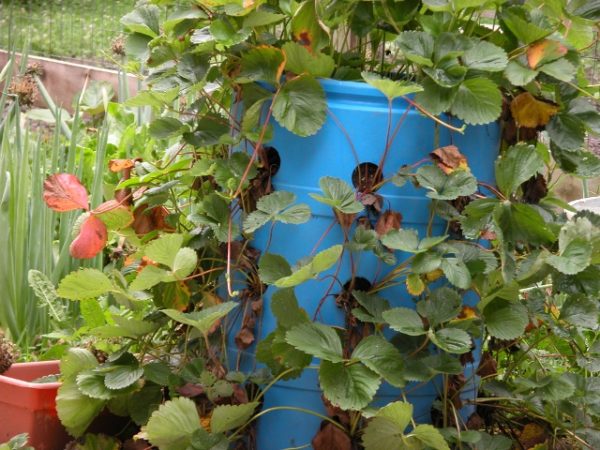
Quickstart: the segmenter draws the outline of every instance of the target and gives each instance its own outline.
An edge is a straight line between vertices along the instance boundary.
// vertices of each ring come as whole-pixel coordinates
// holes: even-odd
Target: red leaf
[[[402,217],[401,213],[388,210],[381,215],[377,222],[375,226],[375,231],[380,237],[386,234],[392,230],[397,230],[401,228]]]
[[[352,446],[351,440],[347,434],[331,423],[323,421],[321,425],[320,430],[315,436],[312,441],[312,445],[315,450],[351,450]]]
[[[115,173],[123,170],[128,169],[133,167],[135,163],[135,160],[131,159],[112,159],[111,161],[110,159],[108,166],[110,171]]]
[[[460,152],[457,147],[453,145],[448,145],[450,146],[440,147],[429,154],[432,159],[444,173],[449,174],[458,169],[469,170],[466,157],[462,154]]]
[[[545,40],[531,44],[527,51],[527,58],[530,68],[535,69],[544,64],[558,59],[563,56],[568,52],[568,48],[559,42],[546,39]]]
[[[74,258],[85,259],[89,259],[94,257],[102,251],[107,241],[107,230],[103,221],[93,215],[89,215],[81,224],[78,235],[77,236],[70,246],[70,253]]]
[[[139,205],[134,212],[134,217],[135,219],[132,225],[137,235],[140,236],[144,235],[154,230],[173,231],[175,230],[165,222],[169,212],[164,206],[155,207],[148,211],[148,204]]]
[[[53,210],[62,212],[80,209],[88,210],[88,197],[86,189],[80,182],[76,176],[66,173],[50,175],[44,182],[44,189],[43,198],[47,205]]]

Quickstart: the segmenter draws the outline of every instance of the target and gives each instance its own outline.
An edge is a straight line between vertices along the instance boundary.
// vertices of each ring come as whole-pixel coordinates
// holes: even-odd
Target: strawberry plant
[[[131,417],[134,424],[125,432],[161,449],[254,448],[255,424],[278,411],[301,413],[322,423],[314,435],[302,437],[316,449],[510,448],[517,439],[522,447],[563,444],[593,448],[598,440],[598,399],[590,394],[597,383],[597,275],[600,252],[597,216],[581,212],[568,221],[562,211],[571,207],[553,195],[546,178],[557,168],[586,178],[599,175],[599,159],[582,148],[586,133],[599,133],[594,88],[585,78],[579,53],[594,44],[598,7],[582,2],[505,2],[435,1],[369,2],[352,0],[315,2],[194,2],[185,7],[168,1],[142,3],[124,19],[130,68],[146,68],[147,87],[121,106],[152,109],[155,119],[134,129],[142,139],[134,152],[117,151],[110,162],[112,199],[91,209],[84,189],[68,174],[53,175],[46,181],[45,200],[52,209],[84,209],[71,251],[77,257],[93,257],[106,246],[112,250],[104,270],[84,269],[65,276],[56,292],[60,297],[93,305],[83,316],[94,339],[110,342],[113,353],[100,363],[89,350],[71,349],[62,362],[63,385],[58,398],[58,414],[71,433],[79,437],[103,408]],[[330,122],[341,129],[357,166],[348,180],[335,176],[338,160],[318,161],[322,173],[306,195],[276,177],[290,151],[272,145],[283,134],[317,139]],[[376,89],[384,107],[383,148],[374,145],[378,164],[359,160],[360,146],[337,118],[326,79],[363,81],[353,89]],[[478,159],[492,157],[461,150],[459,134],[489,123],[501,128],[500,154],[492,169],[495,181],[476,177]],[[431,124],[433,145],[414,160],[391,168],[395,144],[415,116]],[[324,403],[318,411],[296,403],[270,405],[271,392],[288,381],[315,376]],[[395,204],[394,195],[424,199],[422,228],[402,221],[411,211]],[[436,392],[425,416],[416,412],[412,390],[428,381]],[[271,250],[298,239],[304,254],[288,257]],[[313,241],[304,225],[328,216],[330,223]],[[464,393],[476,389],[475,376],[483,379],[479,398]],[[380,392],[389,388],[396,394],[382,405]],[[262,330],[263,317],[274,317],[274,326]],[[340,320],[320,320],[326,308]],[[86,302],[98,298],[106,310]],[[318,282],[326,288],[309,291]]]

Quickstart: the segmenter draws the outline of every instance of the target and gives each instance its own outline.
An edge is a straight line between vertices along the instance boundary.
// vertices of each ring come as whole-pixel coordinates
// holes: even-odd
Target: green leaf
[[[422,274],[431,272],[439,268],[442,262],[442,258],[438,252],[432,251],[422,253],[418,254],[414,257],[412,267],[413,272],[418,274]]]
[[[600,112],[598,112],[593,104],[585,98],[578,97],[570,102],[569,107],[569,113],[575,116],[583,122],[586,127],[591,133],[600,134]]]
[[[235,429],[245,424],[252,416],[259,403],[257,402],[251,402],[238,405],[221,405],[216,407],[213,411],[211,418],[211,433],[219,433]]]
[[[417,230],[402,228],[398,230],[392,230],[381,237],[381,243],[392,250],[400,250],[404,252],[415,253],[422,253],[446,240],[447,236],[437,236],[426,238],[420,241]]]
[[[106,320],[103,309],[99,302],[95,299],[85,299],[80,301],[80,311],[81,315],[84,320],[86,325],[91,328],[94,328],[102,326],[106,324]]]
[[[444,328],[430,334],[433,343],[446,352],[456,354],[463,354],[471,351],[472,340],[469,334],[462,329],[454,328]]]
[[[516,86],[524,86],[528,84],[536,78],[540,71],[531,69],[512,59],[508,64],[505,69],[504,74],[511,83]]]
[[[548,400],[553,401],[566,399],[572,396],[575,392],[575,385],[570,379],[562,374],[551,374],[538,381],[534,381],[532,384],[539,386],[534,390],[536,395],[540,397],[544,400]]]
[[[329,205],[339,211],[346,214],[353,214],[361,212],[364,208],[364,207],[356,198],[354,190],[344,181],[334,177],[326,176],[320,178],[319,183],[320,187],[324,194],[323,196],[315,194],[308,194],[314,199],[322,203]]]
[[[168,364],[161,361],[154,361],[144,365],[144,376],[147,381],[150,381],[158,385],[163,386],[168,385],[169,377],[171,373],[171,369]]]
[[[266,284],[274,284],[278,280],[287,277],[292,274],[291,267],[285,258],[279,255],[269,253],[265,253],[259,260],[259,276],[262,282]]]
[[[590,20],[596,21],[600,20],[600,1],[596,0],[590,0],[592,1],[575,2],[574,5],[576,8],[573,12],[573,14],[584,18]]]
[[[423,87],[415,83],[404,81],[397,81],[382,77],[374,73],[363,71],[361,74],[362,78],[370,85],[382,92],[390,102],[391,101],[396,98],[423,91]]]
[[[521,336],[524,332],[529,320],[527,308],[520,303],[515,303],[500,299],[496,299],[491,302],[484,308],[483,313],[484,322],[489,334],[495,337],[506,340],[515,339]]]
[[[139,91],[136,95],[129,98],[123,103],[127,106],[134,107],[146,106],[150,106],[155,109],[158,110],[170,104],[176,99],[179,94],[179,86],[166,91],[150,90],[145,90]]]
[[[379,410],[373,418],[368,422],[363,435],[362,440],[365,450],[378,450],[382,449],[391,450],[400,450],[417,449],[414,447],[407,447],[403,434],[413,415],[413,404],[397,401],[387,405]]]
[[[416,103],[422,106],[425,110],[434,115],[438,115],[449,110],[456,96],[458,89],[456,88],[446,88],[441,86],[430,78],[426,77],[422,83],[424,90],[416,94],[415,99]]]
[[[143,5],[137,7],[131,12],[121,18],[121,22],[129,31],[142,34],[152,38],[156,38],[160,32],[159,27],[159,21],[160,9],[154,5]]]
[[[461,289],[469,289],[471,286],[471,275],[468,268],[464,262],[457,258],[450,258],[442,258],[440,267],[448,280],[451,284]]]
[[[409,434],[415,437],[424,444],[430,448],[437,450],[450,450],[450,448],[445,440],[443,436],[438,429],[431,425],[426,424],[416,425],[415,429]]]
[[[448,287],[442,287],[434,290],[428,298],[417,303],[417,310],[420,315],[426,317],[431,325],[434,327],[455,318],[461,312],[462,306],[462,298],[456,291]]]
[[[268,335],[267,338],[260,340],[257,346],[257,352],[256,356],[257,360],[268,365],[274,375],[279,375],[290,368],[294,371],[283,376],[283,380],[297,377],[301,374],[303,369],[311,363],[312,357],[305,353],[296,349],[285,341],[285,329],[281,328],[276,330]]]
[[[453,200],[461,196],[467,196],[476,192],[477,188],[477,181],[469,171],[463,170],[456,170],[447,175],[438,167],[434,165],[421,166],[417,171],[416,178],[420,185],[430,190],[427,194],[428,197],[439,200]]]
[[[110,205],[109,209],[101,211],[96,210],[93,214],[102,221],[109,230],[120,230],[127,227],[133,223],[134,217],[129,208],[123,205],[113,207],[119,204],[115,201],[110,201],[105,204]]]
[[[563,150],[577,150],[583,147],[585,135],[585,124],[577,117],[566,112],[562,112],[553,116],[548,123],[546,127],[546,130],[552,142]]]
[[[244,221],[244,231],[248,233],[253,232],[270,221],[278,221],[290,224],[300,224],[306,222],[310,217],[310,209],[307,204],[302,204],[291,206],[296,200],[296,195],[292,193],[283,191],[277,191],[260,198],[257,203],[257,210],[249,214]]]
[[[244,28],[252,28],[264,26],[276,23],[286,18],[287,17],[283,14],[276,13],[265,10],[260,9],[256,9],[251,12],[246,16],[244,18],[243,24]]]
[[[142,389],[132,394],[127,403],[127,412],[133,421],[138,425],[143,425],[147,423],[152,413],[157,410],[163,401],[163,391],[161,386],[151,383],[146,383]]]
[[[66,319],[67,315],[66,309],[64,307],[58,299],[58,295],[55,287],[52,281],[44,273],[33,269],[28,270],[28,283],[38,300],[40,307],[47,308],[48,313],[52,315],[55,320],[62,321]]]
[[[251,35],[252,31],[251,29],[243,28],[239,29],[235,20],[231,17],[221,16],[219,20],[212,20],[210,26],[210,33],[216,41],[224,46],[229,47],[240,43],[246,40]]]
[[[534,208],[529,205],[509,202],[503,202],[496,205],[494,211],[494,218],[497,225],[502,230],[503,239],[511,243],[524,242],[534,245],[538,245],[549,244],[555,241],[556,237],[540,214]]]
[[[486,78],[478,77],[465,80],[460,85],[450,111],[455,115],[466,123],[474,125],[485,124],[495,121],[500,115],[502,107],[502,95],[497,85],[492,81]]]
[[[59,284],[57,294],[62,298],[74,300],[80,300],[90,298],[95,298],[110,292],[117,290],[109,278],[102,272],[96,269],[87,268],[72,272],[63,278]]]
[[[568,82],[572,81],[575,76],[577,72],[577,68],[572,64],[564,58],[542,65],[539,69],[542,72],[556,79],[561,81]]]
[[[151,260],[171,268],[173,267],[177,253],[183,244],[183,236],[180,234],[164,234],[158,238],[152,241],[145,247],[144,251],[145,255]]]
[[[281,77],[285,60],[285,56],[281,49],[267,46],[262,46],[253,48],[241,56],[240,72],[236,79],[237,82],[244,83],[260,81],[264,81],[278,85]]]
[[[570,241],[560,253],[559,255],[551,255],[547,257],[546,262],[562,273],[569,275],[574,275],[581,272],[590,265],[591,261],[593,248],[586,239],[577,239],[577,238]]]
[[[202,118],[198,119],[193,130],[183,134],[183,139],[188,143],[196,147],[210,146],[224,142],[228,142],[231,138],[229,135],[230,127],[222,115],[211,113],[207,113]],[[241,152],[237,152],[233,154],[228,162],[238,154],[244,154]]]
[[[321,22],[317,15],[315,2],[303,2],[295,12],[291,20],[291,29],[294,40],[309,48],[313,52],[319,51],[330,42],[326,31],[321,26]]]
[[[187,450],[229,450],[229,441],[225,435],[221,434],[213,434],[208,432],[202,428],[197,429],[192,436],[192,446]]]
[[[363,322],[374,323],[385,323],[382,313],[390,308],[389,302],[383,298],[379,297],[379,296],[360,291],[355,290],[351,293],[362,308],[354,308],[351,313],[358,319]]]
[[[320,252],[311,259],[303,264],[289,275],[282,278],[277,279],[273,284],[278,287],[282,288],[293,287],[313,278],[322,272],[330,268],[340,258],[343,251],[343,245],[335,245]]]
[[[563,320],[577,327],[585,328],[594,330],[598,328],[598,322],[599,310],[596,302],[582,295],[573,295],[568,297],[560,310],[560,320]]]
[[[374,250],[378,247],[378,236],[375,230],[369,229],[359,224],[356,228],[351,240],[346,245],[349,250],[355,252]]]
[[[476,41],[476,43],[464,53],[463,58],[464,62],[469,69],[486,71],[491,72],[496,72],[504,70],[508,63],[507,53],[501,48],[489,42],[483,41]]]
[[[305,47],[295,42],[287,42],[281,47],[286,56],[285,69],[299,75],[306,73],[315,77],[328,78],[331,76],[335,68],[335,62],[332,57],[320,52],[312,53]]]
[[[74,379],[76,375],[83,371],[94,368],[98,366],[98,362],[94,355],[88,350],[80,348],[70,348],[65,356],[61,359],[60,364],[61,377],[64,379]]]
[[[96,373],[93,371],[85,371],[76,376],[76,380],[77,386],[82,394],[94,399],[109,400],[115,395],[104,385],[104,375],[100,373]]]
[[[521,7],[510,7],[503,10],[500,16],[503,23],[523,44],[530,44],[551,34],[552,30],[546,30],[533,23],[526,13],[525,9]]]
[[[130,386],[137,382],[142,376],[144,372],[143,368],[138,366],[137,362],[134,364],[118,364],[112,367],[109,372],[106,373],[104,380],[106,387],[113,390],[119,390]]]
[[[502,193],[509,197],[514,194],[521,184],[543,170],[544,166],[544,161],[534,146],[523,144],[518,144],[511,147],[496,160],[495,167],[496,182]]]
[[[480,432],[481,437],[478,443],[480,448],[487,450],[511,450],[513,447],[513,441],[507,437],[500,435],[490,435],[486,433]]]
[[[167,271],[164,270],[152,265],[148,265],[143,268],[138,274],[136,278],[129,286],[129,291],[138,291],[145,290],[149,289],[158,284],[168,279]]]
[[[106,403],[106,400],[95,399],[83,394],[78,387],[74,379],[66,378],[62,383],[58,390],[56,398],[56,408],[59,419],[71,435],[78,437],[84,434],[88,427],[104,407]]]
[[[400,228],[399,230],[392,230],[385,234],[381,239],[382,244],[387,247],[394,250],[399,250],[412,253],[419,253],[418,244],[419,242],[417,230]]]
[[[397,307],[383,312],[383,317],[388,323],[391,329],[411,336],[417,336],[427,334],[422,319],[414,310],[403,307]]]
[[[552,146],[552,155],[562,170],[568,173],[573,173],[582,178],[594,178],[600,176],[600,158],[590,151],[581,149],[579,150],[570,151],[561,149],[556,146]]]
[[[366,337],[361,340],[352,353],[352,359],[360,362],[379,375],[392,385],[398,387],[402,387],[407,383],[403,376],[403,360],[402,356],[396,347],[384,338],[380,336],[371,335]]]
[[[212,231],[217,239],[221,242],[225,243],[230,239],[235,239],[239,232],[237,223],[233,223],[231,229],[231,234],[229,231],[229,217],[230,213],[229,209],[229,205],[226,200],[216,193],[212,192],[203,199],[201,206],[197,213],[190,216],[190,221],[198,225],[208,226]]]
[[[366,367],[361,364],[346,365],[343,363],[336,363],[328,361],[321,361],[319,372],[319,379],[321,388],[325,397],[334,405],[346,410],[360,410],[367,406],[372,400],[379,387],[381,381],[378,375]]]
[[[200,420],[195,403],[190,399],[183,397],[178,397],[163,404],[151,416],[147,424],[143,429],[146,433],[151,444],[158,447],[162,450],[188,450],[194,432],[201,427]]]
[[[180,249],[175,256],[172,269],[174,274],[177,278],[182,279],[190,275],[195,269],[198,262],[198,258],[195,250],[186,247]]]
[[[320,84],[310,75],[304,74],[285,83],[276,97],[272,105],[272,113],[274,118],[280,125],[293,133],[303,137],[314,135],[321,128],[325,121],[327,108],[324,91]]]
[[[310,322],[298,325],[290,329],[286,334],[286,342],[297,349],[315,357],[332,362],[339,362],[343,361],[343,352],[341,340],[332,327],[323,324]]]
[[[271,297],[271,309],[277,320],[278,327],[288,330],[297,325],[305,322],[309,322],[309,317],[305,310],[299,307],[293,288],[291,288],[277,290]]]
[[[187,131],[189,131],[189,127],[177,119],[172,117],[161,117],[151,122],[148,129],[151,136],[160,139],[169,139],[169,138],[181,135]]]
[[[260,136],[262,114],[265,106],[266,102],[272,98],[272,95],[268,95],[257,100],[250,106],[248,106],[244,112],[242,122],[242,130],[244,134],[249,135],[256,134],[257,137]],[[202,159],[198,162],[204,161]]]
[[[117,315],[112,315],[113,319],[116,325],[107,325],[100,327],[94,329],[94,335],[110,338],[113,337],[123,337],[138,338],[155,330],[159,326],[152,322],[125,317]]]
[[[408,60],[414,62],[419,65],[430,67],[434,65],[432,59],[434,48],[434,41],[432,36],[428,33],[417,31],[406,31],[399,34],[396,43]]]
[[[437,84],[444,88],[457,88],[465,78],[468,71],[467,68],[457,63],[456,60],[450,59],[446,59],[443,63],[436,64],[433,68],[425,67],[421,69]]]
[[[225,316],[238,305],[236,302],[228,301],[201,310],[188,313],[183,313],[177,310],[171,309],[165,309],[161,311],[175,321],[197,328],[205,336],[218,320]]]

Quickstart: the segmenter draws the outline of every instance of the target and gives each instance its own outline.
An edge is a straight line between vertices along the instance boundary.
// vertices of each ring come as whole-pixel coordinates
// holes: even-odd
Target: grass
[[[111,43],[121,30],[120,18],[133,9],[136,0],[112,0],[106,1],[86,0],[0,0],[0,48],[21,50],[29,39],[29,53],[52,57],[80,59],[102,62],[110,61]]]
[[[69,125],[54,127],[54,133],[48,136],[32,130],[22,121],[22,114],[17,100],[3,90],[0,99],[0,227],[4,237],[0,259],[0,328],[7,331],[14,342],[20,346],[24,356],[39,343],[39,336],[62,327],[65,323],[58,323],[49,316],[48,304],[41,303],[30,286],[29,271],[33,269],[42,272],[54,286],[65,275],[81,265],[101,267],[101,258],[84,263],[72,259],[69,254],[69,245],[72,240],[72,230],[79,212],[56,214],[44,205],[42,192],[43,182],[48,174],[62,172],[74,173],[81,178],[84,167],[77,162],[78,148],[86,137],[77,109]],[[102,164],[106,148],[107,126],[103,125],[99,130],[94,149],[96,170],[91,185],[92,198],[101,199]],[[0,83],[10,84],[12,78],[23,71],[27,65],[25,57],[19,67],[12,58],[0,72]],[[57,122],[61,123],[60,112],[49,98],[44,86],[37,80],[40,92],[55,116]],[[76,305],[60,303],[72,311]]]

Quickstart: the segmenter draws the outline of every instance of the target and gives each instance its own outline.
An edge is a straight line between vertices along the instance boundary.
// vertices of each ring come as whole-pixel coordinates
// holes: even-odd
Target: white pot
[[[600,197],[588,197],[590,198],[585,198],[573,201],[569,203],[572,206],[579,211],[584,210],[588,210],[595,213],[600,215]],[[575,214],[574,212],[566,211],[566,215],[570,220]]]

